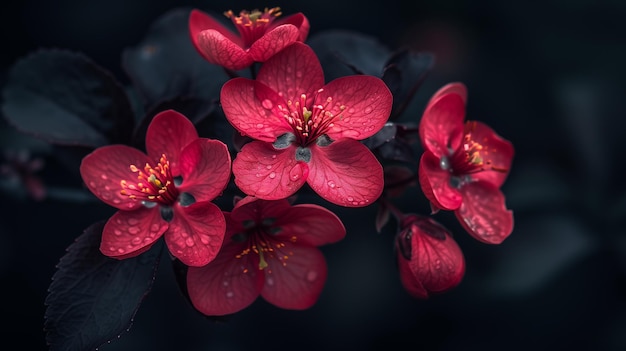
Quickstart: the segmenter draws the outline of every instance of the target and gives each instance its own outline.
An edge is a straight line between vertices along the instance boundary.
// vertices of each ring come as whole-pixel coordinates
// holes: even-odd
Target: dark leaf
[[[122,64],[125,71],[131,79],[142,97],[147,108],[151,108],[156,104],[182,96],[204,100],[208,103],[212,103],[218,100],[221,87],[228,77],[223,69],[219,66],[208,63],[195,49],[191,41],[188,26],[188,19],[191,9],[185,8],[178,8],[168,12],[155,21],[143,41],[136,46],[125,49],[122,55]]]
[[[393,106],[390,120],[395,120],[405,111],[417,91],[432,68],[434,63],[434,57],[431,53],[413,52],[409,50],[402,50],[397,52],[390,58],[385,67],[382,78],[390,89],[394,97]]]
[[[380,206],[378,207],[376,215],[375,223],[376,229],[378,233],[381,233],[383,228],[388,222],[390,218],[390,213],[389,209],[385,206]]]
[[[45,301],[47,308],[45,315],[46,338],[51,350],[75,351],[92,350],[113,339],[129,329],[140,304],[152,287],[161,254],[162,241],[157,242],[150,250],[136,257],[120,260],[109,258],[100,253],[99,248],[104,222],[98,222],[87,228],[83,234],[68,248],[67,252],[61,259],[49,288],[49,293]]]
[[[374,135],[370,137],[363,140],[363,142],[368,148],[373,149],[378,147],[390,141],[395,138],[397,130],[396,124],[389,122],[384,125],[382,129]]]
[[[390,51],[375,38],[360,33],[347,30],[328,30],[311,36],[307,43],[316,53],[323,67],[326,81],[347,75],[360,74],[366,74],[381,77],[386,62],[390,55]]]
[[[380,156],[385,159],[411,163],[415,163],[417,159],[413,150],[410,145],[396,138],[380,146],[377,151]]]
[[[4,102],[2,110],[8,122],[21,131],[55,144],[96,147],[112,143],[127,143],[133,130],[133,112],[128,98],[124,90],[112,75],[82,54],[62,50],[50,49],[35,52],[17,62],[10,71],[7,83],[3,91]]]

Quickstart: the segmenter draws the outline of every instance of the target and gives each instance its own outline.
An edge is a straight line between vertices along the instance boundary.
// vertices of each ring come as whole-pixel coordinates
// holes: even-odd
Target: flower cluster
[[[219,316],[235,313],[252,304],[259,296],[277,307],[298,310],[311,307],[322,293],[328,267],[319,246],[337,242],[347,235],[340,217],[319,204],[294,204],[297,195],[305,186],[325,201],[344,208],[358,208],[375,204],[392,208],[397,220],[396,251],[401,284],[413,296],[421,298],[453,288],[462,281],[466,260],[450,232],[431,217],[400,213],[385,198],[385,162],[365,141],[376,137],[388,123],[395,99],[385,79],[365,74],[346,75],[326,81],[322,65],[314,49],[306,43],[310,27],[308,19],[301,13],[281,18],[280,7],[262,10],[226,12],[237,32],[209,14],[193,9],[188,18],[188,34],[198,55],[230,74],[219,94],[220,107],[233,131],[247,138],[245,144],[231,150],[223,140],[200,137],[192,120],[174,109],[162,110],[152,118],[146,132],[144,151],[122,144],[102,146],[85,156],[79,169],[86,187],[102,201],[118,210],[103,226],[100,253],[119,260],[144,254],[163,236],[170,255],[186,267],[186,291],[193,306],[204,315]],[[512,232],[513,218],[500,189],[510,169],[514,147],[481,122],[464,120],[467,91],[462,83],[451,83],[441,88],[429,101],[417,129],[423,150],[416,177],[435,214],[438,210],[453,210],[464,229],[481,242],[499,244]],[[241,194],[233,195],[232,210],[213,203],[231,185]],[[251,69],[248,77],[235,71]]]

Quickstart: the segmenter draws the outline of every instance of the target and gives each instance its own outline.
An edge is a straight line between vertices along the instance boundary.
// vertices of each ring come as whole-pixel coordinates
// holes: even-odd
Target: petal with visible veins
[[[451,176],[450,172],[441,168],[439,159],[431,151],[425,151],[420,160],[419,171],[419,181],[423,192],[428,199],[433,203],[436,208],[448,210],[455,210],[460,207],[463,200],[459,191],[450,185]]]
[[[222,141],[200,138],[190,144],[181,152],[180,161],[180,173],[183,179],[182,183],[178,188],[180,192],[185,192],[189,193],[199,202],[206,201],[210,201],[220,195],[227,185],[230,179],[231,165],[230,155],[226,146]]]
[[[449,154],[449,150],[455,150],[460,146],[463,135],[465,112],[465,101],[462,96],[456,93],[447,92],[430,101],[425,110],[419,125],[419,131],[420,139],[425,150],[429,150],[439,157]]]
[[[100,250],[104,255],[118,259],[122,259],[136,256],[148,250],[162,235],[168,228],[168,223],[161,218],[158,207],[152,208],[143,208],[131,211],[118,211],[108,220],[103,229]]]
[[[148,155],[152,160],[157,161],[161,158],[162,154],[165,154],[170,165],[170,170],[175,177],[180,174],[179,169],[179,156],[182,149],[194,140],[198,139],[198,135],[194,125],[185,115],[173,110],[167,110],[157,114],[152,120],[148,127],[146,134],[146,148]]]
[[[277,53],[284,49],[284,48],[298,40],[300,35],[298,28],[290,24],[285,24],[274,28],[265,33],[262,37],[255,41],[250,47],[248,52],[252,59],[258,62],[264,62]]]

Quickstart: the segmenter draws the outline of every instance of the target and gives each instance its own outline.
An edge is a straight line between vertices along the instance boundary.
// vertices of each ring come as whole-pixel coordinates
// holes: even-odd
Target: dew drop
[[[229,285],[229,281],[226,280],[222,282],[223,286],[227,287]]]
[[[204,235],[203,234],[200,238],[200,239],[202,243],[202,244],[207,245],[211,242],[210,241],[208,237]]]
[[[111,246],[110,248],[109,246],[109,250],[113,252],[114,251],[116,251],[116,247]]]
[[[349,110],[348,108],[348,113],[352,114],[356,111],[355,110],[354,108],[350,108]]]
[[[316,280],[318,276],[318,273],[314,271],[309,271],[306,276],[307,281],[312,282]]]
[[[271,157],[272,159],[276,159],[276,155],[272,155]]]
[[[255,126],[259,129],[261,129],[265,126],[261,123],[259,123]]]
[[[365,108],[364,112],[367,114],[371,113],[373,110],[374,109],[370,106],[369,106]]]
[[[232,298],[234,295],[235,294],[231,291],[229,291],[226,293],[226,297],[228,298]]]
[[[271,109],[273,108],[273,104],[271,100],[267,99],[264,99],[262,102],[262,106],[266,109]]]
[[[111,201],[115,204],[120,204],[121,202],[121,200],[117,198],[116,198]]]
[[[101,179],[106,180],[108,179],[107,175],[103,174],[101,174]]]
[[[271,179],[274,179],[276,177],[276,173],[275,172],[271,172],[269,175],[270,180]]]
[[[272,165],[268,165],[267,164],[266,169],[270,170],[272,167]]]
[[[151,225],[150,230],[154,232],[158,231],[160,227],[158,224],[155,223]]]
[[[117,252],[121,254],[122,254],[126,251],[122,248],[118,248],[120,249],[117,249]]]
[[[303,75],[302,71],[297,71],[296,73],[296,77],[299,78],[301,78]]]
[[[110,191],[111,190],[110,186],[106,185],[105,184],[104,188],[106,191]]]
[[[262,176],[260,173],[256,173],[255,176],[258,178]]]
[[[134,245],[139,245],[142,241],[143,240],[139,237],[136,237],[132,239],[131,243]]]
[[[103,192],[102,191],[101,196],[102,199],[107,201],[112,199],[112,197],[111,193],[107,192]]]
[[[140,222],[135,218],[129,218],[127,221],[129,225],[133,226],[138,224]]]
[[[119,230],[117,229],[115,229],[114,232],[114,234],[119,236],[120,235],[123,233]]]
[[[89,183],[90,187],[96,187],[96,183],[94,181],[90,181]]]
[[[127,229],[127,231],[131,234],[137,234],[139,232],[139,228],[135,226],[132,226]]]
[[[327,181],[329,182],[327,183],[330,188],[333,189],[337,186],[336,185],[334,181],[330,180],[331,181]]]
[[[267,277],[266,280],[266,284],[270,286],[273,286],[274,284],[274,279],[271,277]]]
[[[351,202],[355,200],[354,199],[353,197],[347,197],[347,201]]]
[[[193,239],[192,238],[188,238],[185,240],[185,244],[190,247],[194,246],[195,243]]]

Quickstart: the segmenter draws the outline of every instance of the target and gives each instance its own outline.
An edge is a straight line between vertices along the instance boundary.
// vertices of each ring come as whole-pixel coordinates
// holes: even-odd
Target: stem
[[[377,201],[383,206],[385,207],[391,212],[398,223],[401,223],[403,218],[405,217],[404,213],[397,208],[393,203],[386,198],[384,197],[380,197]]]

